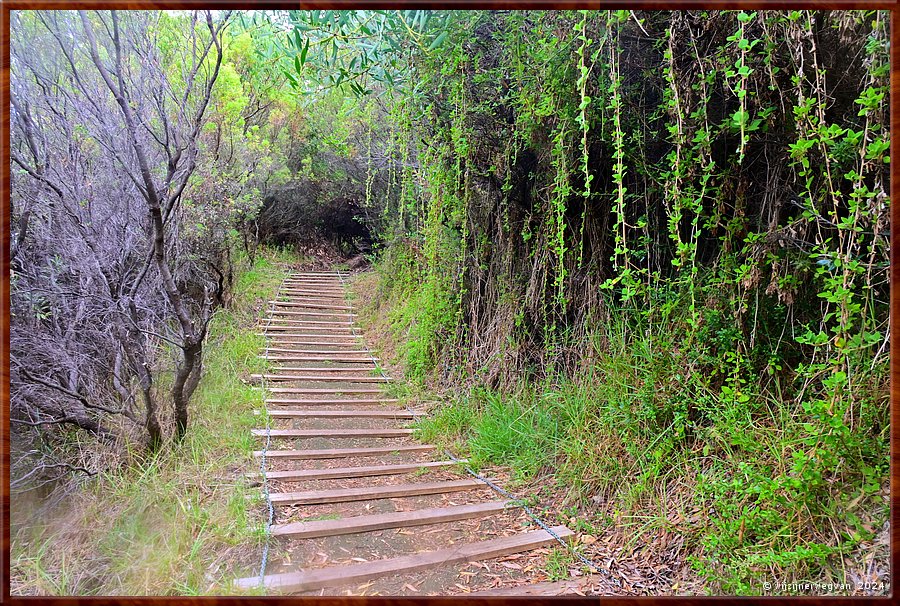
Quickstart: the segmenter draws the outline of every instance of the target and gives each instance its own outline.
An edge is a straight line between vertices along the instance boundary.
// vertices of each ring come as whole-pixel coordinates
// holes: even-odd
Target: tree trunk
[[[188,423],[188,403],[193,391],[199,382],[199,378],[202,356],[202,342],[192,341],[182,348],[183,355],[181,364],[177,366],[175,380],[171,391],[175,413],[175,439],[180,442],[186,434]]]

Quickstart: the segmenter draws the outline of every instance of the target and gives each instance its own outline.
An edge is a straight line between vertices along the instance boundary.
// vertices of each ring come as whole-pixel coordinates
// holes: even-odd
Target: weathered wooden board
[[[263,583],[266,588],[289,592],[301,592],[361,583],[382,577],[425,570],[461,562],[485,560],[530,550],[550,544],[556,541],[547,530],[537,530],[512,536],[461,545],[455,545],[450,548],[387,559],[342,566],[337,566],[287,573],[268,575],[263,578]],[[261,580],[257,576],[236,580],[236,585],[241,588],[251,588],[257,586]],[[573,533],[563,525],[550,528],[559,538],[570,538]]]

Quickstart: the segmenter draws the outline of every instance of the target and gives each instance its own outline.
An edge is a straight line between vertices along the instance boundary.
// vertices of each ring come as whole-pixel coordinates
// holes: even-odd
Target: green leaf
[[[438,35],[427,50],[432,51],[436,49],[441,46],[441,45],[447,37],[448,31],[445,30]]]
[[[305,62],[309,48],[310,44],[310,38],[307,38],[307,39],[306,43],[301,52],[300,57],[300,63],[301,65],[305,64]]]

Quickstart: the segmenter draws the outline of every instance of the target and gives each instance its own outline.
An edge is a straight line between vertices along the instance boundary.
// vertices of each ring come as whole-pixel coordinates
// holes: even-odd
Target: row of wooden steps
[[[345,295],[342,276],[332,273],[309,272],[290,276],[270,303],[270,316],[257,327],[268,342],[259,357],[271,362],[267,371],[251,375],[252,380],[266,389],[265,411],[271,427],[252,429],[252,435],[260,440],[298,441],[322,448],[285,448],[254,452],[255,458],[265,457],[264,469],[246,473],[251,482],[270,482],[268,494],[278,522],[271,527],[271,536],[302,551],[307,542],[339,537],[345,546],[369,544],[364,537],[386,530],[420,526],[438,528],[467,520],[491,520],[521,510],[510,500],[480,500],[491,494],[487,483],[460,473],[459,460],[431,458],[436,447],[413,440],[414,429],[398,425],[420,417],[425,413],[401,407],[398,399],[386,397],[378,385],[392,381],[383,374],[372,374],[380,361],[370,355],[355,328],[353,310]],[[473,539],[447,547],[447,543],[416,541],[411,549],[420,551],[395,557],[353,558],[358,563],[322,567],[320,558],[298,570],[296,564],[283,564],[261,580],[266,590],[294,593],[320,591],[467,562],[486,560],[545,546],[557,541],[548,531],[538,530],[484,540]],[[253,588],[261,583],[256,576],[236,580],[237,588]],[[562,525],[552,530],[566,540],[572,533]]]

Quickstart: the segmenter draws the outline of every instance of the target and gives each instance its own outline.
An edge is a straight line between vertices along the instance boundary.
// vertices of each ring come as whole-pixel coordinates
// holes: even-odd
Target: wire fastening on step
[[[620,581],[613,577],[612,573],[607,569],[598,565],[580,553],[568,543],[554,532],[551,527],[544,522],[525,504],[524,500],[516,497],[487,478],[482,476],[463,463],[450,452],[445,449],[443,451],[446,456],[455,462],[461,464],[468,473],[478,480],[484,483],[496,492],[503,496],[516,502],[529,517],[552,537],[588,567],[589,571],[596,571],[601,572],[608,576],[610,580],[618,586],[621,587]]]
[[[447,450],[443,449],[444,455],[461,466],[473,477],[486,485],[499,494],[518,503],[524,512],[541,528],[588,567],[589,571],[598,571],[607,575],[612,582],[621,588],[621,582],[607,569],[598,565],[580,553],[568,543],[554,532],[551,527],[544,522],[525,504],[524,500],[516,497],[490,480],[477,473]],[[389,379],[381,367],[376,361],[363,338],[363,346],[382,376]],[[339,271],[338,276],[346,293],[346,285]],[[351,332],[357,336],[355,327],[351,320]],[[409,413],[414,412],[404,401],[404,406]],[[353,313],[352,302],[348,302],[351,308],[350,313]]]
[[[260,473],[262,477],[263,491],[268,511],[264,542],[259,575],[259,585],[264,587],[264,580],[270,546],[271,528],[274,522],[274,508],[269,494],[266,469],[266,454],[270,445],[271,433],[271,427],[267,403],[267,387],[265,373],[262,373],[261,384],[264,400],[264,406],[263,413],[265,417],[266,431],[265,441],[260,458]],[[274,315],[275,305],[286,279],[281,283],[276,291],[273,301],[269,304],[268,315],[264,330],[267,334]],[[269,362],[268,334],[265,335],[266,345],[264,358],[267,370]]]

